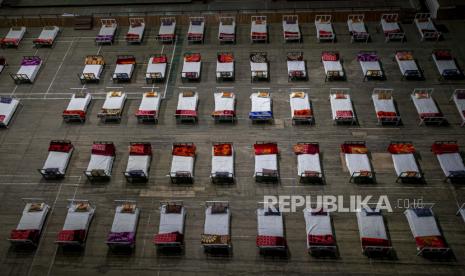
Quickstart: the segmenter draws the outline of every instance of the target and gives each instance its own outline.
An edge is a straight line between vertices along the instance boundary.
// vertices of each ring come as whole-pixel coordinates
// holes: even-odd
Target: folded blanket
[[[71,143],[61,142],[56,142],[52,141],[50,144],[48,151],[65,152],[69,152],[73,149],[73,145]]]
[[[63,111],[63,116],[71,115],[75,115],[79,116],[79,117],[84,119],[86,116],[86,112],[85,112],[81,110],[67,110]]]
[[[358,61],[367,62],[372,62],[379,61],[379,56],[374,53],[360,53],[357,55],[357,59]]]
[[[339,110],[337,111],[336,112],[336,118],[353,118],[354,115],[352,111],[348,110]]]
[[[112,243],[126,243],[133,244],[135,241],[135,232],[111,232],[108,234],[107,241],[107,242]]]
[[[434,51],[435,58],[438,60],[452,60],[453,58],[451,52],[447,50],[436,50],[438,51]]]
[[[213,146],[213,155],[216,156],[231,156],[232,154],[232,145],[230,144],[224,143],[226,144],[217,144]]]
[[[151,144],[147,143],[140,143],[136,144],[132,144],[130,147],[130,150],[129,155],[138,155],[142,156],[151,155],[152,153],[152,149]]]
[[[156,244],[176,243],[183,243],[184,239],[184,235],[176,231],[176,232],[161,234],[156,234],[153,239],[153,243]]]
[[[446,244],[442,236],[424,236],[422,237],[416,237],[415,239],[417,247],[418,247],[421,249],[430,247],[431,248],[447,248]]]
[[[255,155],[263,155],[274,154],[278,154],[278,148],[276,143],[266,143],[264,144],[254,144],[254,151]]]
[[[376,238],[370,238],[362,237],[361,240],[362,247],[369,247],[367,246],[376,247],[390,247],[391,245],[390,241],[388,239]]]
[[[152,58],[152,62],[153,64],[162,63],[167,63],[167,57],[165,56],[157,56]]]
[[[206,234],[202,234],[201,237],[201,243],[204,245],[210,245],[215,244],[228,245],[231,243],[231,239],[229,235],[216,235]]]
[[[438,143],[434,143],[431,149],[434,154],[454,153],[458,153],[459,152],[459,148],[457,144],[451,144],[453,143],[446,144]]]
[[[172,151],[172,155],[181,156],[191,157],[195,156],[196,149],[195,145],[188,145],[181,144],[177,145],[174,145]]]
[[[197,111],[193,110],[176,110],[175,114],[178,116],[187,116],[196,117],[197,115]]]
[[[229,63],[234,61],[234,56],[231,54],[224,53],[219,55],[218,56],[218,61],[221,63]]]
[[[255,112],[250,112],[249,114],[249,118],[252,119],[271,119],[273,115],[271,111],[262,111],[258,112],[259,111]]]
[[[443,114],[439,112],[435,113],[422,113],[420,114],[420,118],[424,119],[425,118],[439,118],[443,116]]]
[[[310,117],[314,114],[313,113],[311,109],[305,109],[301,110],[294,110],[293,115],[295,117]]]
[[[403,51],[405,52],[397,52],[396,55],[397,58],[402,61],[403,60],[412,60],[414,59],[413,54],[414,53],[407,51]]]
[[[57,241],[60,242],[77,242],[81,243],[85,241],[84,240],[86,235],[86,230],[82,230],[61,230],[58,234]]]
[[[396,114],[398,113],[394,112],[378,111],[377,113],[377,117],[383,118],[384,117],[395,117],[398,115]]]
[[[154,110],[139,110],[136,112],[136,116],[154,116],[156,115],[156,111]]]
[[[315,144],[296,144],[298,145],[294,145],[293,149],[295,154],[297,155],[302,154],[318,154],[319,152],[319,145]]]
[[[49,38],[51,39],[47,39],[37,38],[38,39],[34,39],[33,42],[35,44],[51,44],[53,41],[53,39]]]
[[[220,111],[216,111],[212,112],[212,116],[235,116],[235,111],[231,110],[222,110]]]
[[[367,154],[368,152],[368,151],[367,147],[363,144],[342,144],[341,147],[341,152],[347,154]]]
[[[186,54],[184,58],[184,61],[187,62],[200,62],[201,60],[201,55],[197,53],[193,53],[191,54]]]
[[[24,58],[21,63],[21,66],[35,66],[40,64],[41,62],[41,61],[40,57],[27,57],[29,58]]]
[[[325,61],[335,61],[339,60],[339,54],[335,52],[323,52],[322,56],[322,60]]]
[[[14,240],[24,240],[33,242],[37,242],[40,236],[40,230],[36,229],[32,229],[24,230],[13,229],[10,233],[10,235],[9,239]]]
[[[284,237],[272,236],[260,236],[260,235],[256,237],[256,245],[259,247],[265,247],[282,246],[286,246],[286,241]]]
[[[334,235],[313,235],[309,234],[307,237],[309,246],[334,246],[335,244],[335,240],[333,236]]]
[[[99,155],[110,156],[114,156],[115,154],[115,148],[114,144],[93,144],[92,147],[91,153],[94,154]]]
[[[397,144],[390,144],[388,148],[388,151],[392,154],[402,154],[415,153],[415,147],[410,143],[399,143]]]

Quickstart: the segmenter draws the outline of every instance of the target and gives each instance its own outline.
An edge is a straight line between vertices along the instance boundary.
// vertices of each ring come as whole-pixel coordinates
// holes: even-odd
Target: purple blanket
[[[96,41],[99,42],[112,41],[113,39],[113,35],[99,35],[96,37]]]
[[[107,242],[112,243],[124,243],[133,244],[135,241],[135,232],[110,232],[107,238]]]
[[[33,57],[31,58],[24,58],[21,63],[21,66],[32,66],[39,65],[41,63],[41,59],[38,57]]]
[[[361,53],[357,55],[357,60],[359,61],[366,62],[370,62],[379,61],[379,59],[377,55],[373,53]]]

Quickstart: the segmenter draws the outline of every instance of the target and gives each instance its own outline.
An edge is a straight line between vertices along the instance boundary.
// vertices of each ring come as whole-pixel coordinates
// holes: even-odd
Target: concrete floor
[[[313,25],[302,26],[304,40],[303,44],[283,44],[280,25],[270,26],[270,43],[265,45],[251,45],[248,39],[249,25],[238,26],[238,44],[231,46],[219,45],[216,38],[218,26],[207,26],[205,45],[188,45],[185,38],[186,26],[179,27],[180,40],[176,46],[157,44],[153,38],[157,31],[156,26],[147,31],[143,45],[128,46],[122,39],[112,46],[97,47],[92,40],[98,30],[86,31],[63,30],[53,49],[33,49],[31,41],[41,30],[30,28],[19,49],[0,50],[10,65],[0,76],[0,94],[20,97],[23,105],[16,115],[10,128],[0,131],[0,266],[3,275],[89,275],[100,274],[169,275],[188,274],[192,275],[281,274],[293,275],[313,273],[352,274],[451,274],[456,275],[465,274],[465,222],[455,215],[459,204],[465,201],[465,188],[443,183],[443,174],[435,157],[429,150],[434,140],[457,140],[460,146],[465,147],[465,129],[459,126],[460,116],[449,99],[453,89],[465,87],[465,82],[440,82],[430,54],[435,47],[452,49],[461,65],[465,67],[464,22],[445,22],[450,31],[441,42],[420,43],[416,27],[404,24],[408,39],[406,43],[384,43],[383,34],[376,33],[374,21],[367,24],[374,41],[367,44],[350,44],[346,24],[335,24],[338,41],[333,44],[317,44]],[[258,255],[255,245],[256,227],[255,204],[263,199],[263,195],[387,195],[395,208],[393,213],[386,213],[387,224],[397,256],[397,260],[371,260],[361,254],[356,217],[351,213],[334,213],[333,219],[340,255],[338,259],[316,259],[306,253],[305,225],[301,210],[285,215],[287,237],[290,251],[290,259],[269,259]],[[438,262],[416,256],[415,243],[398,200],[417,199],[435,203],[434,209],[447,240],[457,259]],[[147,91],[144,76],[148,55],[161,52],[173,56],[172,78],[167,87],[158,125],[140,125],[133,115],[139,105],[142,92]],[[232,227],[233,255],[229,258],[206,257],[200,246],[200,235],[203,229],[203,205],[204,200],[229,200],[233,216]],[[158,255],[151,242],[153,234],[157,232],[159,219],[158,202],[164,199],[183,199],[187,208],[185,255],[179,256]],[[52,206],[39,247],[34,252],[19,252],[12,249],[6,239],[19,220],[23,207],[22,197],[42,197]],[[86,247],[81,253],[61,252],[53,243],[64,222],[68,198],[90,199],[98,208],[91,226]],[[85,124],[65,124],[60,117],[74,88],[82,87],[76,75],[82,70],[85,54],[103,54],[108,64],[100,84],[88,84],[87,90],[95,95]],[[132,255],[111,254],[104,242],[113,220],[115,199],[136,199],[141,210],[136,247]],[[339,145],[346,140],[366,140],[372,155],[378,183],[373,185],[357,185],[348,182],[349,178],[340,161]],[[419,162],[426,175],[426,185],[395,184],[395,173],[386,149],[390,140],[412,140],[421,156]],[[327,186],[303,186],[296,182],[296,159],[291,149],[293,144],[300,141],[320,141]],[[257,140],[277,141],[280,149],[280,171],[282,179],[280,185],[264,185],[254,183],[252,145]],[[95,140],[111,140],[116,144],[117,154],[112,180],[106,184],[89,184],[82,174],[89,160],[91,143]],[[230,186],[216,186],[209,183],[210,149],[212,141],[233,141],[235,146],[237,184]],[[195,184],[191,186],[178,186],[171,184],[168,177],[171,143],[184,141],[194,142],[198,149],[195,171]],[[70,139],[76,147],[65,180],[56,182],[44,182],[36,171],[45,160],[50,139]],[[127,184],[121,172],[125,169],[128,155],[127,146],[130,141],[148,141],[153,143],[154,153],[149,184],[141,186]],[[448,127],[417,127],[417,114],[409,96],[415,87],[435,88],[434,97],[450,123]],[[404,125],[399,127],[378,127],[370,94],[374,87],[392,87]],[[350,87],[360,126],[334,126],[330,117],[329,89],[335,87]],[[234,125],[215,125],[210,117],[213,106],[213,93],[218,86],[233,86],[237,97],[238,124]],[[292,126],[289,113],[288,91],[294,87],[309,87],[316,119],[315,126]],[[273,97],[275,121],[272,125],[252,125],[247,116],[250,109],[249,96],[253,88],[269,87]],[[103,124],[96,118],[106,92],[115,86],[121,86],[123,91],[130,93],[122,122],[118,124]],[[199,123],[195,125],[177,125],[173,117],[176,107],[178,94],[185,86],[194,86],[200,95]],[[383,82],[363,82],[360,66],[355,58],[358,50],[375,50],[380,54],[388,80]],[[396,49],[413,49],[427,81],[401,81],[398,66],[392,59]],[[22,55],[40,55],[46,61],[34,84],[15,86],[8,73],[17,71]],[[345,82],[324,82],[324,69],[319,61],[321,50],[340,50],[348,78]],[[285,55],[288,50],[304,50],[310,77],[308,82],[287,83]],[[271,82],[250,84],[248,52],[267,50],[271,64]],[[201,83],[183,84],[180,79],[181,57],[185,51],[201,52],[203,61]],[[236,57],[236,82],[218,85],[214,78],[216,52],[232,50]],[[112,84],[111,76],[117,54],[133,54],[139,63],[131,84]],[[119,31],[118,38],[124,39],[125,28]],[[164,92],[166,87],[162,83],[156,90]]]

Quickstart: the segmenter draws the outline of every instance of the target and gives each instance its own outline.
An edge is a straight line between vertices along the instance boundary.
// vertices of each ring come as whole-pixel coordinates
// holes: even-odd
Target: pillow
[[[425,99],[429,98],[429,94],[426,92],[419,92],[415,94],[415,97],[418,99]]]
[[[258,95],[258,97],[266,98],[269,97],[269,93],[267,92],[259,92]]]
[[[194,97],[195,93],[192,91],[187,91],[183,92],[183,97]]]
[[[118,91],[115,91],[111,92],[110,96],[113,97],[119,97],[123,94],[122,93]]]
[[[336,93],[335,95],[335,99],[346,99],[347,98],[345,94],[343,93]]]
[[[165,209],[165,213],[169,214],[170,213],[174,213],[178,214],[181,213],[182,209],[182,205],[174,204],[170,204],[166,205]]]
[[[30,212],[38,212],[42,211],[44,207],[44,203],[31,203],[31,204],[28,210]]]
[[[134,204],[127,203],[123,204],[121,209],[121,213],[134,213],[136,208],[136,205]]]
[[[231,92],[223,92],[222,95],[223,98],[232,98],[233,97],[233,93]]]
[[[293,92],[291,95],[292,98],[303,98],[305,97],[305,93],[303,92]]]
[[[211,208],[211,214],[219,214],[226,213],[226,211],[227,207],[223,205],[213,205]]]
[[[146,95],[146,97],[158,97],[158,93],[156,92],[148,92],[144,95]]]
[[[85,202],[80,202],[75,206],[74,211],[77,212],[87,212],[89,207],[89,203]]]

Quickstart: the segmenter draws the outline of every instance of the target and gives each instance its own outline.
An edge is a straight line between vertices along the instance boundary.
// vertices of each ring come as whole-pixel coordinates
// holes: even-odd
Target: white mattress
[[[27,203],[24,209],[20,220],[16,228],[18,230],[41,230],[44,224],[45,220],[45,219],[50,208],[46,203],[41,211],[33,212],[29,212],[30,206],[31,208],[31,203]]]
[[[390,32],[398,30],[400,33],[400,27],[398,23],[396,22],[388,22],[384,19],[381,19],[381,23],[383,31],[386,32]]]
[[[389,99],[378,99],[378,95],[377,94],[373,94],[372,97],[376,113],[377,112],[381,111],[386,112],[395,112],[397,115],[396,107],[395,109],[394,101],[392,97]]]
[[[261,33],[266,34],[267,32],[267,25],[266,23],[258,24],[257,25],[255,21],[252,21],[251,24],[251,34],[254,33]]]
[[[199,93],[195,93],[194,96],[190,97],[183,97],[183,93],[179,93],[178,99],[177,110],[190,110],[194,111],[197,110],[198,94]]]
[[[304,98],[292,97],[292,95],[290,95],[290,101],[291,113],[291,117],[295,116],[294,115],[294,111],[297,110],[306,110],[311,109],[311,107],[307,93],[306,92]]]
[[[250,96],[252,104],[251,111],[252,112],[256,112],[271,111],[271,105],[272,99],[271,101],[271,96],[267,97],[258,97],[258,93],[252,93],[252,95]]]
[[[139,106],[138,110],[147,111],[158,111],[159,109],[160,104],[161,100],[160,101],[160,96],[154,97],[148,97],[144,94],[142,98],[142,100]]]
[[[235,34],[235,30],[236,24],[234,21],[233,24],[227,25],[223,25],[222,22],[220,22],[219,27],[219,34],[231,34],[229,35]]]
[[[361,61],[359,62],[360,64],[364,75],[368,74],[367,73],[367,71],[379,71],[382,73],[381,67],[379,61]]]
[[[436,31],[436,29],[431,19],[427,19],[429,20],[425,22],[421,22],[417,19],[415,19],[415,24],[420,32],[421,34],[423,30],[432,31]]]
[[[26,27],[20,27],[20,30],[14,30],[11,28],[10,27],[9,31],[5,37],[7,39],[17,39],[21,40],[23,37],[26,31]]]
[[[311,210],[307,209],[303,209],[306,227],[306,231],[307,235],[333,235],[331,220],[329,214],[327,215],[312,215]]]
[[[320,39],[320,35],[319,30],[324,31],[332,33],[332,36],[334,36],[334,32],[331,23],[325,23],[315,22],[315,26],[317,31],[317,38]]]
[[[67,215],[66,217],[62,231],[63,230],[87,230],[89,226],[91,220],[94,213],[94,209],[90,209],[89,211],[85,212],[75,212],[73,207],[69,208],[68,209]]]
[[[307,171],[319,172],[319,173],[323,172],[321,170],[320,155],[318,154],[299,154],[298,156],[297,154],[298,170],[298,176],[300,176]]]
[[[284,237],[284,226],[282,213],[279,215],[273,215],[265,216],[265,209],[257,209],[257,225],[258,235],[261,236],[265,236]]]
[[[397,62],[402,75],[405,75],[405,72],[408,71],[419,71],[419,69],[415,60],[399,60],[396,54],[395,58]]]
[[[220,172],[227,172],[233,174],[234,174],[234,155],[228,156],[213,156],[212,154],[212,167],[211,172],[212,174]]]
[[[162,78],[164,79],[167,66],[167,63],[153,63],[151,62],[152,58],[150,58],[148,64],[146,74],[146,78],[150,78],[150,73],[160,73]]]
[[[215,111],[226,111],[224,110],[234,111],[235,109],[235,95],[229,98],[227,97],[222,97],[223,93],[216,93],[214,94],[215,104]]]
[[[410,153],[408,154],[392,154],[392,158],[394,166],[397,176],[399,176],[404,172],[415,172],[420,173],[419,170],[418,166],[415,159],[414,154]]]
[[[0,103],[0,115],[4,115],[3,123],[4,125],[8,125],[10,121],[13,116],[15,111],[17,108],[19,104],[19,102],[17,99],[13,99],[12,98],[11,103],[7,104],[8,103]]]
[[[142,170],[147,177],[148,175],[149,168],[150,166],[151,156],[147,155],[129,155],[126,170],[126,172],[129,172],[138,170]]]
[[[451,171],[465,171],[465,166],[463,162],[462,158],[459,153],[443,153],[445,154],[440,154],[436,155],[439,162],[440,166],[444,173],[447,178],[449,176]]]
[[[201,64],[201,62],[187,62],[185,61],[183,62],[182,77],[186,77],[186,73],[190,73],[195,72],[200,76]]]
[[[87,175],[91,175],[91,171],[94,170],[104,170],[104,171],[107,176],[111,176],[112,166],[113,160],[114,162],[114,157],[112,156],[107,156],[101,155],[91,154],[91,156],[86,172]]]
[[[73,94],[69,103],[66,109],[67,110],[79,110],[86,111],[89,104],[92,98],[90,94],[86,94],[86,96],[81,98],[75,96],[77,95]]]
[[[54,40],[56,37],[59,31],[59,27],[55,26],[53,26],[53,29],[43,29],[38,37],[38,39],[50,39]]]
[[[49,151],[49,153],[44,165],[42,169],[57,168],[61,174],[64,174],[68,165],[71,155],[72,152],[65,152]]]
[[[352,101],[351,100],[350,95],[346,94],[346,99],[338,99],[334,98],[337,96],[334,94],[332,95],[330,95],[330,101],[331,105],[332,115],[333,120],[335,120],[337,116],[336,111],[353,111]],[[354,114],[353,114],[354,116],[356,115]]]
[[[431,96],[428,98],[424,99],[418,99],[414,96],[416,95],[411,95],[411,97],[418,113],[418,114],[429,113],[439,113],[439,111],[436,104]]]
[[[25,66],[23,64],[18,71],[17,74],[23,74],[27,75],[30,81],[33,82],[35,79],[41,67],[42,64],[42,60],[39,65],[29,65]]]
[[[306,74],[305,61],[287,61],[287,64],[288,74],[292,73],[290,72],[292,71],[301,71],[304,73],[304,77]]]
[[[174,34],[176,26],[176,23],[174,22],[170,25],[160,25],[159,32],[158,34],[161,35],[170,35]]]
[[[465,223],[465,208],[461,208],[459,211],[459,212],[461,216]]]
[[[179,156],[173,155],[172,158],[170,174],[176,174],[176,172],[189,172],[193,177],[194,162],[195,158],[193,157],[183,156]]]
[[[183,207],[182,206],[181,213],[166,213],[166,205],[163,205],[160,209],[160,224],[158,233],[163,234],[175,232],[180,232],[178,233],[183,234],[184,226],[184,219],[186,212],[185,208]]]
[[[217,63],[216,70],[218,76],[220,72],[234,72],[234,62],[221,62],[217,61]]]
[[[117,26],[116,24],[113,25],[108,27],[103,25],[100,29],[98,35],[101,36],[109,36],[109,35],[113,36],[115,34]]]
[[[355,173],[358,173],[362,171],[367,171],[371,172],[372,171],[370,162],[367,154],[345,154],[345,157],[346,165],[348,169],[351,176]]]
[[[344,76],[344,72],[343,70],[342,63],[339,61],[322,61],[324,66],[325,74],[328,74],[328,71],[339,71],[339,75],[342,76]]]
[[[136,208],[134,213],[121,213],[122,207],[123,206],[117,206],[116,209],[114,219],[112,225],[111,232],[117,233],[126,232],[136,232],[137,225],[139,216],[139,210],[140,209]]]
[[[434,215],[427,217],[418,217],[415,212],[411,209],[407,209],[404,213],[406,217],[410,227],[412,233],[414,237],[435,236],[442,236],[437,225]]]
[[[287,32],[298,33],[300,34],[299,26],[298,23],[292,24],[288,24],[284,19],[282,22],[283,30],[283,32]]]
[[[124,93],[123,92],[121,96],[111,96],[111,92],[107,94],[106,98],[102,107],[102,109],[122,109],[124,105],[127,95]]]
[[[277,171],[278,169],[278,158],[277,154],[265,154],[263,155],[255,155],[255,171],[254,176],[258,173],[262,173],[264,169]]]
[[[446,60],[437,60],[435,55],[433,53],[432,56],[434,62],[440,74],[444,74],[442,73],[446,70],[458,70],[458,68],[454,59]]]
[[[210,206],[206,208],[205,213],[204,234],[211,235],[229,235],[230,224],[230,218],[231,214],[229,208],[226,209],[226,213],[222,213],[214,214],[211,213],[212,207]]]
[[[125,73],[127,74],[129,78],[131,78],[133,71],[133,70],[135,66],[134,64],[117,64],[114,71],[113,78],[115,78],[118,76],[115,74],[120,74]]]
[[[84,68],[82,73],[81,78],[83,78],[82,74],[93,73],[96,79],[99,79],[101,74],[103,70],[103,65],[93,64],[86,64]]]
[[[349,32],[362,33],[367,33],[364,22],[353,22],[353,21],[349,19],[347,22],[348,26]]]
[[[356,213],[359,231],[361,238],[370,238],[383,239],[388,240],[386,229],[383,219],[383,215],[367,215],[367,212],[363,209]]]
[[[191,34],[202,34],[204,33],[205,23],[203,22],[202,21],[200,25],[194,25],[190,24],[189,27],[188,33]]]
[[[465,112],[464,114],[465,108],[465,99],[458,99],[456,95],[454,95],[453,98],[453,100],[461,116],[462,120],[465,120]]]
[[[268,73],[268,63],[265,62],[261,63],[250,62],[251,71],[252,75],[252,77],[257,76],[257,72],[264,72],[264,76],[267,77]]]
[[[145,27],[145,23],[141,23],[141,25],[136,27],[130,26],[129,27],[128,34],[138,34],[139,36],[139,40],[141,40],[144,33]]]

